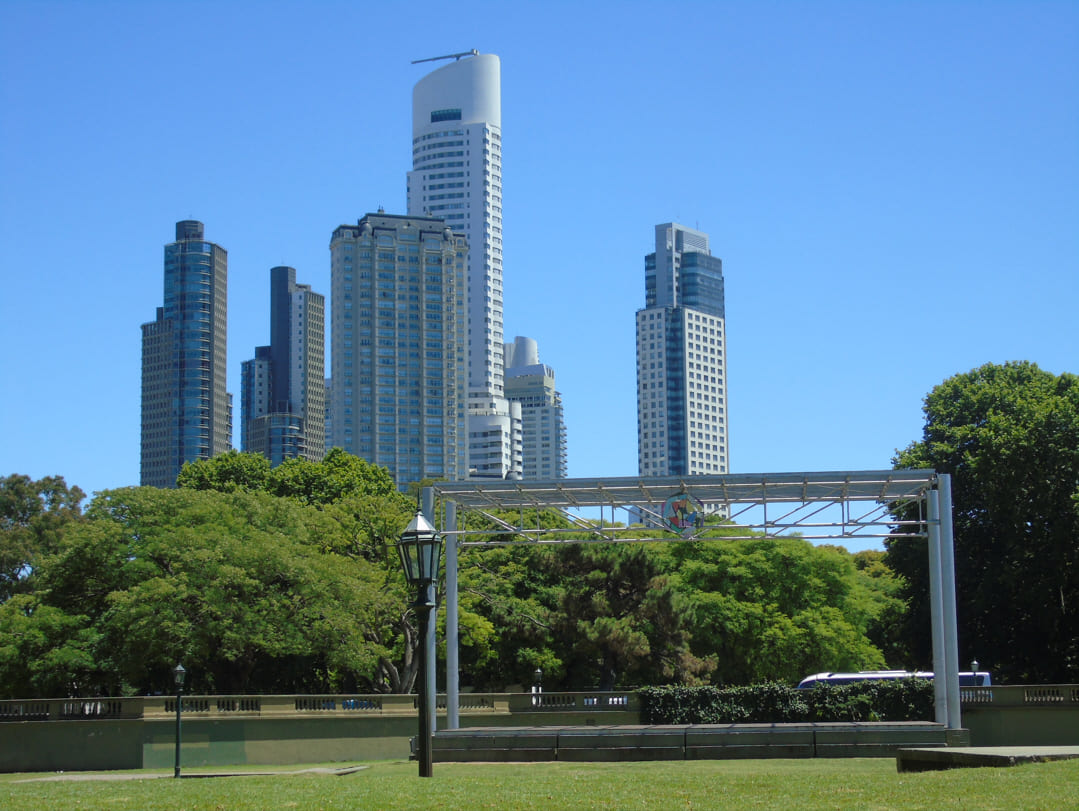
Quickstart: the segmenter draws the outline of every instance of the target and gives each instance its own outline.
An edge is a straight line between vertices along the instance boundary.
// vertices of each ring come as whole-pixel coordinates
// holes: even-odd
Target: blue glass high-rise
[[[205,240],[202,222],[187,219],[176,224],[176,240],[164,247],[164,304],[157,309],[155,320],[142,325],[142,374],[140,484],[149,486],[173,487],[184,462],[212,457],[231,448],[232,416],[231,398],[226,387],[227,343],[227,253],[223,247]]]

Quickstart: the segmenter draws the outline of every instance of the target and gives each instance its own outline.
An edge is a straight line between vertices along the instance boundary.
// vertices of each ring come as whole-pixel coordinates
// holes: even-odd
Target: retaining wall
[[[735,725],[720,735],[721,727],[685,726],[680,744],[654,727],[641,727],[640,705],[635,692],[526,694],[461,694],[461,727],[484,728],[493,739],[509,736],[537,742],[532,748],[557,753],[560,759],[588,759],[590,750],[605,750],[599,757],[632,757],[651,751],[656,757],[696,757],[848,756],[854,753],[873,754],[876,743],[865,728],[856,739],[844,739],[845,732],[822,725]],[[183,698],[183,767],[367,760],[409,757],[409,739],[417,733],[417,708],[412,695],[330,695],[322,696],[192,696]],[[173,766],[176,702],[174,697],[0,701],[0,768],[1,772],[165,768]],[[962,689],[962,717],[973,746],[1079,746],[1079,685],[1035,685]],[[626,727],[625,745],[597,746],[597,728]],[[445,725],[445,696],[438,696],[439,726]],[[494,746],[488,747],[488,759],[499,759]]]

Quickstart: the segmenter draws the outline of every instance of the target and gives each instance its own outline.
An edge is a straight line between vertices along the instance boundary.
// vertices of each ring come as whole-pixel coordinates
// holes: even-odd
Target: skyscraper
[[[505,393],[510,402],[519,404],[521,411],[523,450],[522,459],[522,478],[526,480],[547,480],[567,477],[567,442],[561,394],[555,387],[555,373],[553,368],[540,363],[537,342],[530,338],[518,336],[513,343],[505,343]]]
[[[468,359],[470,475],[483,478],[502,478],[520,474],[519,421],[504,394],[502,255],[502,199],[500,62],[497,56],[473,51],[430,73],[416,84],[413,91],[413,169],[408,174],[407,195],[409,215],[440,217],[453,229],[464,234],[468,244],[468,305],[470,329]]]
[[[212,457],[231,448],[232,418],[231,396],[226,389],[227,337],[227,253],[220,245],[205,241],[203,223],[187,219],[176,224],[176,241],[164,247],[164,306],[157,308],[156,320],[142,325],[142,373],[140,483],[147,486],[172,487],[184,462]]]
[[[669,222],[655,227],[655,252],[645,257],[646,305],[636,313],[639,473],[643,476],[711,474],[729,473],[727,421],[724,291],[721,259],[711,256],[707,234]]]
[[[380,214],[366,214],[357,224],[338,226],[331,238],[332,314],[331,338],[333,444],[389,470],[399,488],[426,478],[463,479],[467,470],[466,414],[467,404],[466,354],[468,329],[466,263],[468,248],[464,235],[453,232],[442,219]]]
[[[271,269],[271,346],[256,347],[256,357],[242,364],[242,450],[264,454],[274,466],[289,458],[301,458],[319,462],[325,454],[325,353],[324,340],[325,304],[323,296],[312,291],[309,285],[296,283],[296,270],[290,267],[279,266]]]

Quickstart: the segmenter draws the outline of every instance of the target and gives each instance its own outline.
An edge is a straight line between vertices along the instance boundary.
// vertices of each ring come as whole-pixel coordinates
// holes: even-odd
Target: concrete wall
[[[183,698],[181,767],[251,764],[279,764],[407,758],[418,724],[415,695],[335,696],[187,696]],[[175,699],[169,696],[144,698],[0,702],[0,772],[169,768],[175,763]],[[626,693],[548,694],[537,700],[528,694],[468,694],[461,696],[461,724],[467,726],[637,724],[640,710],[635,695]],[[445,726],[444,697],[440,696],[438,726]]]
[[[182,766],[299,763],[407,758],[410,738],[417,733],[415,696],[191,696],[183,699]],[[174,759],[175,699],[166,697],[0,702],[0,772],[170,768]],[[972,745],[1079,745],[1079,685],[963,688],[962,716]],[[640,724],[639,703],[634,693],[547,693],[538,698],[528,694],[462,694],[460,724],[466,728],[631,726]],[[445,727],[444,697],[440,696],[438,727]]]
[[[970,732],[972,746],[1079,746],[1079,685],[1029,685],[1025,686],[996,686],[980,688],[962,688],[962,723]]]

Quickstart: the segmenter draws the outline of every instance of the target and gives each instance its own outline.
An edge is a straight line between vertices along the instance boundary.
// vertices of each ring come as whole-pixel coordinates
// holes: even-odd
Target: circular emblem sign
[[[679,493],[668,498],[663,505],[663,518],[669,529],[684,535],[689,533],[703,526],[705,517],[703,505],[697,498],[686,493]]]

